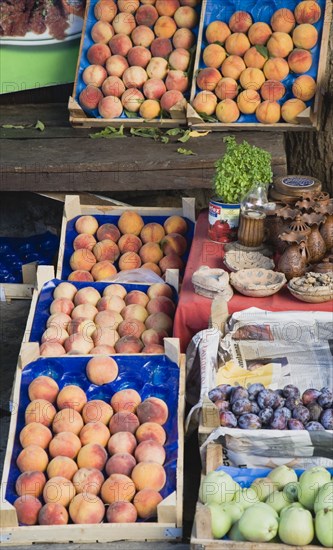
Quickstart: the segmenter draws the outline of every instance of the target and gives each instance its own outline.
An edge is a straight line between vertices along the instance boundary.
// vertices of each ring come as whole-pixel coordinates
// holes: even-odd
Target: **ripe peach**
[[[94,10],[94,14],[96,18],[96,19],[104,21],[110,22],[113,20],[117,13],[117,7],[114,1],[112,0],[99,0],[96,4]]]
[[[123,213],[120,217],[118,223],[118,228],[122,234],[132,234],[138,236],[140,233],[144,225],[144,221],[140,215],[134,211],[128,210]]]
[[[274,12],[271,18],[270,23],[272,28],[274,32],[279,32],[290,33],[293,29],[295,25],[295,19],[294,15],[292,11],[286,8],[281,8]]]
[[[113,20],[112,26],[116,34],[120,34],[131,35],[132,31],[135,29],[136,25],[135,19],[133,15],[130,13],[119,12]]]
[[[104,517],[105,512],[105,508],[103,503],[101,499],[95,495],[92,495],[88,493],[79,493],[74,497],[69,506],[69,514],[72,521],[76,524],[97,524],[101,523]]]
[[[203,50],[203,60],[206,66],[218,69],[222,64],[226,57],[226,53],[224,48],[218,44],[210,44]],[[186,70],[185,68],[181,70]]]
[[[261,101],[260,96],[257,91],[251,89],[247,89],[240,93],[237,98],[237,105],[241,113],[248,114],[253,114],[256,110]]]
[[[151,78],[153,79],[150,79],[146,82],[145,83],[143,87],[143,91],[146,98],[151,99],[157,100],[161,98],[166,91],[166,87],[162,79],[155,78]]]
[[[132,48],[131,48],[127,56],[128,61],[131,66],[139,66],[145,69],[147,66],[152,56],[151,52],[146,48],[142,46],[136,46]]]
[[[107,475],[109,476],[113,474],[122,474],[128,476],[130,476],[133,469],[136,464],[136,461],[132,454],[126,453],[115,453],[107,462],[105,468]]]
[[[90,286],[91,287],[86,287],[79,289],[76,293],[74,298],[74,302],[75,306],[82,304],[88,303],[93,305],[95,307],[98,301],[101,297],[99,292],[95,288]]]
[[[118,501],[120,502],[114,502],[108,506],[106,514],[106,521],[109,523],[132,523],[136,522],[137,518],[137,513],[136,509],[132,503],[128,502],[124,502]]]
[[[111,400],[111,406],[115,412],[123,412],[121,411],[131,412],[135,413],[137,407],[141,402],[141,398],[139,394],[136,390],[132,389],[123,389],[125,390],[120,390],[114,394]]]
[[[316,92],[316,82],[311,76],[307,75],[302,75],[295,79],[292,86],[292,90],[293,94],[296,98],[300,99],[305,102],[313,98]]]
[[[107,453],[105,449],[102,445],[95,443],[89,443],[82,447],[79,452],[77,458],[77,463],[79,468],[95,468],[99,470],[103,470],[107,460]]]
[[[200,114],[212,115],[215,111],[217,103],[216,95],[212,92],[204,90],[198,93],[194,99],[192,105],[195,110]],[[217,87],[214,91],[216,92]]]
[[[71,432],[78,435],[83,426],[83,421],[80,413],[72,408],[64,408],[57,412],[53,420],[52,429],[55,434],[63,432]]]
[[[150,286],[147,291],[148,296],[150,300],[159,296],[166,296],[170,298],[174,297],[173,296],[173,292],[172,289],[169,285],[162,283],[157,283],[150,285]]]
[[[46,357],[56,357],[67,354],[63,346],[57,342],[45,342],[47,343],[43,343],[40,347],[40,355]]]
[[[102,86],[102,90],[105,96],[114,96],[119,98],[124,93],[125,89],[125,87],[122,81],[119,77],[113,76],[109,76],[104,82]]]
[[[141,338],[145,346],[156,345],[162,345],[163,343],[164,338],[169,336],[165,330],[157,331],[153,329],[148,329],[144,331],[144,332],[141,336]]]
[[[64,477],[58,476],[48,480],[43,490],[43,498],[46,503],[57,503],[61,504],[66,507],[71,501],[74,497],[76,493],[75,488],[71,481]]]
[[[110,431],[111,435],[112,435],[118,432],[128,432],[135,433],[139,425],[139,421],[137,417],[134,413],[127,411],[122,410],[113,415],[110,421],[109,426]]]
[[[102,84],[107,76],[107,72],[103,66],[94,64],[95,65],[90,65],[84,70],[82,74],[82,78],[85,84],[88,85],[92,85],[98,88],[101,87]]]
[[[242,33],[233,33],[226,39],[225,46],[226,51],[231,55],[238,55],[242,57],[245,53],[250,47],[250,43],[248,38],[247,38],[246,34]]]
[[[229,99],[233,99],[237,96],[238,92],[238,85],[236,81],[234,79],[226,77],[223,77],[219,82],[215,90],[215,93],[217,97],[221,100],[229,98]],[[215,108],[214,111],[212,112],[215,112]],[[216,104],[215,107],[216,109]]]
[[[88,338],[92,335],[96,328],[96,326],[94,322],[88,319],[81,318],[77,318],[72,320],[68,327],[68,331],[69,335],[75,334],[76,333],[80,333],[87,336]]]
[[[102,99],[103,95],[100,89],[90,83],[85,89],[83,89],[79,96],[79,102],[83,109],[89,110],[93,110],[97,108],[100,100]],[[82,247],[76,246],[75,250]]]
[[[81,444],[80,440],[78,436],[71,432],[60,432],[54,436],[49,446],[49,453],[52,458],[60,456],[69,457],[67,458],[75,459],[78,453],[81,448]]]
[[[91,32],[91,36],[94,42],[98,43],[102,43],[106,44],[110,41],[114,34],[113,28],[112,27],[108,22],[99,20],[101,21],[96,22],[92,28]]]
[[[161,108],[160,110],[160,103],[156,100],[150,99],[144,100],[141,105],[139,111],[140,116],[146,120],[150,120],[155,119],[160,115]]]
[[[306,109],[306,104],[300,99],[290,99],[285,102],[282,106],[281,111],[281,115],[284,121],[290,123],[294,124],[298,124],[297,116]]]
[[[118,0],[117,5],[120,12],[131,13],[135,13],[135,11],[139,8],[140,2],[139,0]]]
[[[124,320],[131,320],[135,319],[143,322],[144,323],[148,316],[146,309],[142,305],[138,304],[131,304],[125,307],[124,307],[121,313]],[[157,244],[155,243],[146,243],[149,244]]]
[[[288,63],[285,59],[281,58],[271,58],[266,61],[263,70],[265,77],[269,80],[275,80],[282,81],[288,76],[289,72],[289,67]]]
[[[162,16],[160,17],[159,17],[155,24],[154,29],[154,30],[156,37],[161,38],[171,38],[175,33],[177,29],[177,26],[175,20],[168,16]]]
[[[135,14],[135,18],[137,25],[144,25],[148,27],[153,27],[156,22],[159,16],[158,12],[154,6],[152,5],[141,5]]]
[[[103,355],[107,354],[110,355],[115,353],[115,351],[114,347],[106,345],[97,345],[99,346],[95,346],[90,352],[91,355]]]
[[[72,459],[68,457],[64,456],[57,456],[52,459],[48,465],[47,470],[48,479],[58,476],[71,480],[78,469],[76,462]]]
[[[164,16],[163,15],[172,17],[180,6],[179,1],[177,0],[156,0],[156,2],[155,6],[157,11],[160,16]]]
[[[162,58],[152,58],[147,67],[147,73],[149,78],[151,78],[164,79],[166,76],[168,72],[168,62],[166,59]]]
[[[122,104],[118,97],[109,95],[103,98],[100,102],[98,106],[99,114],[104,118],[116,118],[120,117],[123,111]]]
[[[129,88],[129,89],[125,91],[121,98],[124,108],[131,112],[138,112],[140,108],[142,101],[144,101],[144,97],[142,93],[138,90],[134,88]],[[119,244],[120,240],[118,243]]]
[[[139,253],[142,263],[152,262],[158,264],[158,263],[163,257],[163,253],[158,243],[156,242],[147,242],[147,243],[143,245]]]
[[[136,27],[132,33],[131,37],[134,45],[149,48],[155,37],[154,32],[148,27],[144,25],[139,25],[141,26]]]
[[[105,401],[96,399],[97,400],[92,400],[87,402],[82,411],[82,417],[85,423],[98,422],[103,422],[103,424],[107,425],[113,415],[113,411],[111,406],[107,403]]]
[[[98,495],[100,491],[102,485],[104,481],[104,477],[101,471],[95,468],[82,468],[78,469],[74,476],[72,481],[74,486],[77,493],[88,493],[92,495]]]
[[[25,414],[25,423],[28,424],[37,422],[42,424],[47,427],[51,425],[56,413],[56,410],[52,403],[44,399],[39,398],[34,400],[29,403],[26,409]]]
[[[158,297],[153,299],[148,303],[147,310],[150,315],[156,313],[162,312],[169,316],[169,317],[173,317],[175,313],[175,305],[171,299],[164,296],[163,296]]]
[[[108,441],[110,437],[110,433],[107,427],[104,423],[100,422],[94,422],[90,423],[87,423],[81,430],[79,435],[82,446],[92,443],[97,443],[104,447],[106,446]]]
[[[217,42],[224,43],[228,37],[231,33],[231,32],[227,24],[221,21],[214,21],[207,26],[206,33],[206,39],[209,44],[215,43]]]
[[[293,42],[289,34],[282,32],[274,32],[269,39],[267,43],[267,48],[269,53],[271,57],[283,57],[281,58],[287,57],[294,47]]]
[[[123,299],[124,299],[127,293],[125,287],[119,284],[111,284],[107,286],[106,286],[103,292],[103,296],[118,296]]]
[[[145,292],[137,290],[132,290],[134,291],[129,292],[125,298],[125,303],[126,305],[137,304],[141,305],[144,307],[146,306],[149,300],[149,298]]]
[[[95,217],[90,215],[84,215],[86,216],[81,216],[76,220],[75,224],[75,228],[78,233],[80,233],[91,234],[91,235],[95,234],[99,226],[97,221]]]
[[[298,74],[305,73],[311,68],[312,64],[312,54],[308,50],[295,48],[288,57],[288,63],[291,71]]]
[[[198,6],[201,2],[201,0],[178,0],[180,1],[180,5],[185,6],[189,6],[194,7]]]
[[[156,344],[152,344],[145,346],[142,351],[143,354],[164,354],[165,352],[164,346]]]
[[[108,310],[101,311],[96,315],[95,320],[95,324],[97,328],[101,328],[106,327],[111,328],[115,330],[117,330],[117,328],[122,321],[123,319],[121,315],[116,311],[111,310],[107,309]],[[112,296],[105,296],[106,298]]]
[[[54,404],[59,391],[59,387],[56,381],[50,377],[46,376],[38,376],[29,384],[28,391],[29,399],[32,401],[36,399],[43,399],[48,401]]]
[[[166,403],[162,399],[155,397],[149,397],[139,404],[137,408],[137,415],[141,424],[148,422],[152,422],[157,423],[161,425],[165,424],[168,418],[168,408]]]
[[[181,28],[177,30],[173,36],[172,40],[174,48],[178,48],[191,49],[191,48],[194,44],[196,39],[194,34],[190,29],[186,28]]]
[[[265,45],[270,37],[272,33],[270,26],[266,23],[262,22],[259,22],[252,24],[248,31],[248,37],[252,45]]]
[[[93,251],[97,261],[99,262],[107,260],[114,262],[118,259],[119,255],[120,255],[118,246],[114,241],[109,239],[106,239],[99,242],[94,246]]]
[[[79,412],[83,409],[83,407],[87,401],[87,398],[85,393],[79,386],[75,385],[65,385],[59,393],[57,397],[57,405],[59,409],[71,408]]]
[[[80,250],[75,250],[70,259],[70,266],[72,270],[81,270],[90,271],[93,266],[96,262],[96,259],[94,255],[91,250],[85,249],[78,249]],[[54,312],[50,310],[52,314]],[[64,311],[65,313],[68,311]]]
[[[31,495],[37,498],[41,495],[46,482],[46,478],[43,472],[39,471],[25,471],[17,478],[15,486],[16,493],[20,496],[27,495]]]
[[[86,366],[86,373],[88,378],[93,384],[100,385],[107,384],[113,382],[117,378],[118,374],[118,366],[115,360],[110,357],[95,357],[89,360]]]
[[[174,253],[181,256],[186,252],[187,248],[187,242],[183,235],[176,233],[170,233],[164,237],[161,242],[161,247],[165,255]]]
[[[137,338],[140,338],[141,334],[145,331],[145,326],[143,322],[133,319],[129,320],[126,320],[122,322],[119,326],[118,331],[120,338],[127,336],[133,336]]]
[[[139,255],[133,252],[127,252],[121,256],[119,260],[119,268],[121,271],[126,270],[130,270],[139,268],[141,265],[141,260]]]
[[[180,6],[176,11],[173,16],[176,23],[179,28],[187,28],[192,29],[197,25],[198,21],[198,15],[194,8],[187,6]]]
[[[166,38],[158,38],[154,39],[150,46],[150,49],[153,57],[157,57],[168,58],[170,54],[173,50],[172,44],[170,39]]]
[[[41,341],[42,343],[47,342],[53,342],[51,343],[57,342],[61,344],[63,344],[66,339],[69,336],[67,331],[63,328],[61,326],[55,325],[51,325],[46,329],[42,335]]]
[[[234,33],[245,33],[248,31],[252,24],[252,18],[250,14],[244,11],[235,11],[229,20],[229,26],[230,30]]]
[[[117,273],[117,270],[111,261],[107,260],[102,261],[98,262],[92,267],[91,273],[95,281],[102,281],[107,280],[112,277]]]
[[[37,445],[31,444],[24,448],[19,454],[17,458],[16,463],[21,473],[29,471],[36,471],[43,472],[46,470],[48,463],[48,456],[45,450]]]
[[[255,46],[253,46],[248,50],[247,50],[244,56],[244,61],[247,67],[262,69],[267,59],[267,56],[265,56],[261,53],[259,52]]]
[[[221,78],[221,73],[217,69],[213,68],[206,68],[201,70],[200,70],[197,76],[197,86],[202,90],[214,91],[218,83]]]
[[[82,304],[75,307],[72,312],[72,319],[74,320],[83,318],[84,319],[88,319],[92,321],[95,317],[98,312],[97,308],[91,304],[85,303],[87,304]]]
[[[278,101],[285,95],[285,86],[280,82],[276,80],[267,80],[262,86],[260,90],[261,95],[263,99],[263,100]]]
[[[184,100],[184,96],[183,95],[180,91],[176,90],[171,90],[173,91],[168,91],[162,96],[161,101],[161,108],[165,111],[169,113],[173,107]]]
[[[279,122],[281,115],[281,109],[279,103],[274,101],[270,101],[266,100],[259,105],[256,110],[256,117],[258,121],[264,124],[273,124]]]
[[[143,269],[149,269],[157,274],[157,275],[161,276],[161,271],[159,267],[155,264],[151,262],[147,262],[140,267]]]
[[[146,243],[151,242],[159,243],[162,239],[164,237],[165,233],[164,229],[161,224],[153,222],[154,223],[149,223],[144,226],[140,234],[140,236],[142,243]]]
[[[221,67],[221,72],[224,77],[234,78],[234,80],[238,80],[241,73],[245,70],[246,66],[243,60],[240,56],[234,55],[229,55],[223,63]]]
[[[153,462],[139,462],[134,468],[132,472],[132,479],[135,485],[136,490],[139,491],[145,489],[153,489],[159,491],[163,488],[166,482],[166,474],[164,468],[160,464]]]
[[[321,9],[319,5],[316,1],[312,0],[304,0],[299,3],[296,7],[294,12],[297,24],[313,24],[318,22],[321,16]]]
[[[74,310],[74,305],[72,301],[67,298],[57,298],[51,302],[50,311],[51,314],[60,313],[64,313],[68,315],[71,315],[73,308]]]
[[[168,61],[171,68],[175,70],[184,71],[182,72],[187,71],[190,61],[190,55],[189,51],[183,48],[178,48],[173,51],[170,56]]]
[[[55,287],[53,294],[53,298],[55,299],[60,298],[66,298],[72,301],[77,291],[77,290],[76,286],[71,283],[65,282],[61,283]],[[91,235],[88,236],[91,237]]]
[[[318,39],[318,31],[313,25],[306,23],[296,26],[293,32],[292,38],[296,48],[300,48],[308,50],[312,49],[317,43]]]
[[[93,44],[89,49],[87,53],[87,57],[88,61],[92,64],[99,65],[104,65],[107,59],[110,57],[111,53],[110,49],[107,45],[102,43],[97,43],[99,44]]]
[[[166,440],[166,434],[164,428],[159,424],[155,422],[147,422],[140,425],[135,434],[136,438],[139,443],[143,441],[150,440],[156,441],[158,443],[163,446]]]
[[[43,506],[40,510],[38,516],[38,525],[64,525],[68,524],[68,520],[69,518],[68,513],[66,509],[62,504],[56,502],[54,503],[48,503]]]
[[[166,86],[168,90],[178,90],[184,93],[187,89],[189,84],[188,77],[183,71],[177,70],[169,70],[166,80]]]
[[[134,498],[133,502],[137,512],[138,516],[143,519],[147,519],[157,516],[157,506],[163,499],[159,492],[153,489],[147,488],[137,492]]]
[[[122,311],[125,306],[125,301],[117,295],[108,295],[104,296],[98,301],[97,306],[98,311],[100,312],[108,310],[119,313]]]
[[[113,434],[110,439],[107,446],[108,452],[112,455],[119,453],[128,453],[133,454],[137,444],[135,436],[130,432],[118,432]]]
[[[88,234],[80,234],[74,239],[73,244],[73,246],[74,250],[83,249],[81,248],[85,249],[92,250],[95,244],[96,244],[96,240],[92,235]],[[102,93],[101,96],[99,99],[103,98],[102,97]],[[96,106],[96,108],[98,104],[97,102]]]
[[[167,219],[164,223],[164,229],[166,234],[173,233],[177,233],[183,235],[185,235],[188,229],[186,220],[182,217],[177,215],[173,215],[168,218]]]
[[[117,55],[121,56],[126,57],[133,45],[131,40],[130,37],[125,34],[121,33],[123,34],[117,34],[112,37],[109,43],[110,49],[113,55]]]
[[[38,516],[39,512],[42,507],[41,502],[35,497],[31,495],[25,495],[17,498],[14,503],[14,506],[16,510],[17,518],[19,523],[25,525],[36,525],[38,520]]]
[[[19,436],[20,442],[23,448],[27,447],[29,445],[34,444],[39,446],[46,450],[52,438],[52,433],[48,427],[38,422],[31,422],[25,426],[21,431]]]
[[[128,476],[121,474],[114,473],[103,483],[101,490],[101,497],[104,503],[109,504],[116,502],[122,501],[130,501],[133,499],[135,492],[135,486],[133,481]]]
[[[142,341],[132,335],[128,335],[121,338],[117,341],[115,345],[116,353],[129,354],[135,353],[134,354],[140,353],[143,347]]]
[[[119,335],[117,331],[108,327],[98,327],[92,336],[94,344],[94,347],[104,345],[115,347],[115,343],[119,340]]]
[[[164,447],[160,444],[153,440],[147,440],[141,442],[136,448],[134,456],[138,462],[154,462],[163,465],[166,457],[166,453]]]
[[[68,278],[69,281],[73,280],[74,281],[89,282],[93,282],[94,281],[93,277],[88,271],[82,270],[76,270],[72,272],[71,272]]]
[[[126,59],[121,55],[113,55],[107,60],[106,64],[106,68],[108,75],[113,76],[121,77],[126,69],[130,66],[129,65]]]
[[[259,90],[265,81],[265,76],[263,72],[259,69],[255,68],[247,68],[240,74],[240,82],[241,86],[245,89]]]
[[[46,323],[47,328],[51,326],[59,326],[64,329],[67,330],[71,320],[71,318],[68,314],[62,313],[57,313],[50,315],[50,316],[47,321],[47,325]]]

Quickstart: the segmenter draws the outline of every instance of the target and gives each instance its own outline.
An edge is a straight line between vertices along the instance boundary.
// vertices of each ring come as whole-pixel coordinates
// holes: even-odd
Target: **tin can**
[[[209,206],[209,227],[208,234],[210,239],[216,242],[223,243],[231,242],[237,240],[237,233],[239,224],[240,204],[231,204],[225,203],[217,197],[213,197],[210,201]]]

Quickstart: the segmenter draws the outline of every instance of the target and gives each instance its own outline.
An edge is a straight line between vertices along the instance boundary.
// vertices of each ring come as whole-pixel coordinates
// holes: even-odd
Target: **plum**
[[[331,409],[327,409],[325,410],[324,410],[320,417],[320,421],[323,426],[326,430],[333,430],[333,410]]]
[[[278,392],[280,391],[275,391],[277,407],[278,408],[284,407],[286,399]]]
[[[216,405],[220,413],[221,412],[228,411],[230,408],[230,403],[227,401],[221,399],[217,399],[219,400],[215,401],[215,405]]]
[[[232,386],[228,384],[223,384],[218,386],[209,392],[208,397],[214,402],[219,399],[222,400],[227,400],[227,398],[230,394],[232,389]]]
[[[289,419],[287,425],[289,430],[303,430],[305,429],[303,423],[296,419]]]
[[[317,400],[321,393],[320,391],[312,388],[305,390],[303,394],[302,395],[302,401],[304,405],[307,405]]]
[[[296,399],[299,399],[300,397],[300,393],[299,389],[295,386],[291,384],[287,384],[289,385],[284,386],[283,391],[283,396],[286,398],[292,397]]]
[[[286,429],[287,425],[287,419],[284,413],[281,409],[274,411],[274,415],[272,420],[269,426],[273,429],[282,430]]]
[[[263,426],[262,425],[260,418],[256,415],[251,413],[241,415],[238,419],[238,424],[239,428],[244,429],[259,429]]]
[[[306,424],[310,419],[310,413],[308,409],[304,406],[302,405],[298,405],[293,409],[292,413],[292,417],[300,421],[304,424]]]
[[[272,408],[271,407],[267,407],[261,410],[260,410],[258,415],[263,425],[269,425],[273,418],[274,412]]]
[[[264,389],[258,393],[257,400],[257,402],[260,408],[263,409],[267,407],[270,407],[274,409],[278,406],[277,399],[277,395],[272,390],[268,389]]]
[[[246,413],[251,412],[251,402],[247,399],[243,398],[235,401],[233,403],[231,407],[232,411],[236,417]]]
[[[251,409],[252,410],[248,411],[254,414],[258,415],[260,411],[260,407],[259,406],[256,402],[257,401],[251,401]]]
[[[324,409],[328,409],[332,407],[333,399],[333,395],[331,391],[327,388],[323,388],[323,390],[321,390],[321,393],[317,400],[317,403]]]
[[[305,429],[308,431],[325,431],[325,429],[321,423],[316,421],[310,421],[305,425]]]
[[[285,407],[286,407],[291,410],[292,410],[301,403],[300,398],[288,397],[285,402]]]
[[[227,411],[220,413],[220,422],[221,426],[225,427],[234,428],[237,426],[237,420],[235,416],[232,412],[228,411]]]
[[[232,388],[231,394],[229,400],[230,398],[230,403],[232,404],[236,401],[240,399],[248,399],[248,391],[244,388],[241,386],[237,386],[236,388]]]
[[[248,390],[248,396],[249,400],[253,401],[256,399],[259,392],[265,389],[264,385],[260,383],[254,383],[249,386],[247,392]]]
[[[310,420],[313,421],[318,421],[323,410],[321,406],[316,402],[312,402],[308,404],[307,407],[310,413]]]
[[[291,419],[292,415],[291,410],[286,407],[280,407],[275,411],[279,410],[283,411],[284,415],[286,416],[287,420],[290,419]]]

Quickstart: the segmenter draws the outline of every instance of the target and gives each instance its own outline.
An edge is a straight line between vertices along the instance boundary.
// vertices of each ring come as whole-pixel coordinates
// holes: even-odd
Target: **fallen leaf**
[[[177,153],[188,156],[195,155],[197,155],[197,153],[195,153],[191,150],[182,148],[178,148],[177,151]]]
[[[40,130],[42,133],[45,129],[45,125],[42,121],[38,120],[37,121],[34,128]]]

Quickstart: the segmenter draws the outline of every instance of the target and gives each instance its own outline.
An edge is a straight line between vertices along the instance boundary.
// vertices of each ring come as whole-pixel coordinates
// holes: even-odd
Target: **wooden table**
[[[184,145],[174,138],[167,144],[139,137],[130,136],[125,139],[90,139],[89,135],[96,130],[74,129],[69,124],[67,106],[64,102],[43,104],[3,105],[1,109],[0,125],[1,149],[1,191],[56,191],[63,192],[160,190],[183,189],[209,189],[214,171],[214,162],[223,154],[225,147],[222,140],[224,133],[212,133],[205,137],[191,140]],[[252,144],[263,147],[271,153],[274,175],[286,175],[287,169],[283,133],[261,132],[236,132],[239,140],[246,139]],[[45,125],[45,131],[42,132],[33,128],[3,128],[3,125],[23,125],[34,124],[40,119]],[[193,150],[197,156],[184,156],[176,153],[179,146]]]

